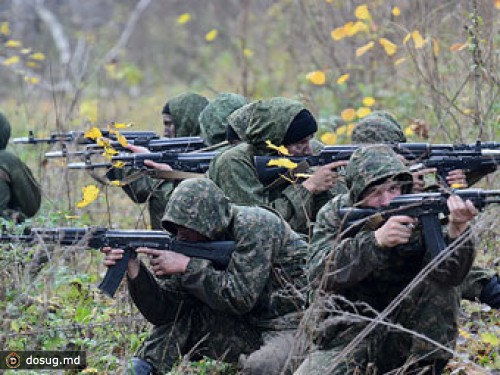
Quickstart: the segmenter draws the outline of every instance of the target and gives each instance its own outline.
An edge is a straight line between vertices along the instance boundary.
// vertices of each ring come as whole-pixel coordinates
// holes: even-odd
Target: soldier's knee
[[[480,298],[480,302],[487,304],[492,307],[498,309],[500,308],[500,279],[498,276],[494,276],[484,287],[481,293]]]
[[[147,361],[140,358],[134,357],[132,357],[128,363],[123,374],[124,375],[154,375],[155,373],[153,366],[148,362]]]

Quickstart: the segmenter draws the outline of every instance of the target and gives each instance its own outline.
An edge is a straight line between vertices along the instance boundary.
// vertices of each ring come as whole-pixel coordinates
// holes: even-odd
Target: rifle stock
[[[364,228],[368,228],[373,229],[374,226],[379,227],[389,218],[394,215],[403,215],[417,218],[422,228],[425,241],[431,252],[433,258],[439,254],[446,247],[441,230],[441,224],[439,218],[439,213],[448,214],[447,200],[450,195],[450,193],[438,192],[436,193],[406,194],[397,197],[392,200],[387,207],[375,209],[376,208],[343,208],[339,209],[338,213],[341,220],[341,238],[347,238],[355,235]],[[487,206],[491,204],[500,203],[500,190],[467,189],[464,189],[453,192],[464,200],[470,200],[478,210],[482,210]]]
[[[165,231],[134,230],[115,230],[98,227],[92,228],[68,228],[34,228],[21,235],[7,234],[4,228],[0,238],[1,242],[13,242],[17,241],[31,243],[41,242],[58,244],[66,246],[78,246],[84,248],[93,248],[98,249],[104,247],[121,248],[125,250],[124,257],[113,266],[109,267],[103,281],[99,284],[98,288],[109,296],[113,297],[126,272],[129,258],[136,256],[135,250],[140,247],[147,247],[159,250],[168,250],[183,254],[190,257],[205,259],[211,261],[215,269],[225,269],[228,265],[235,247],[235,241],[221,241],[199,242],[178,241]]]

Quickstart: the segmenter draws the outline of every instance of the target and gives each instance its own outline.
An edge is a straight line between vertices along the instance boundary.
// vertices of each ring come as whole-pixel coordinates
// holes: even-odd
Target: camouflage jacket
[[[209,179],[191,179],[182,182],[172,195],[165,212],[163,223],[166,229],[175,232],[174,224],[193,229],[212,240],[234,240],[237,244],[228,268],[222,271],[214,269],[209,261],[191,258],[185,274],[170,276],[157,282],[143,265],[138,278],[128,281],[131,295],[138,307],[147,319],[155,324],[161,324],[174,319],[179,306],[196,308],[200,303],[207,305],[214,310],[239,315],[248,316],[249,321],[259,325],[292,311],[301,310],[304,306],[305,300],[302,293],[305,286],[304,266],[307,246],[282,218],[267,209],[258,207],[244,207],[231,204],[221,191]]]
[[[8,219],[13,219],[17,221],[21,221],[26,217],[32,217],[38,212],[41,202],[41,192],[39,184],[35,179],[30,170],[17,156],[5,150],[10,138],[11,129],[10,124],[4,115],[0,112],[0,215]]]

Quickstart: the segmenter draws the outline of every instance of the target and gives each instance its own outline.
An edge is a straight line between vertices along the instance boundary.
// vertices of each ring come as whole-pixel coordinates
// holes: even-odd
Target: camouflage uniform
[[[4,115],[0,112],[0,216],[12,220],[19,222],[23,220],[27,217],[32,217],[38,212],[41,202],[41,193],[39,185],[33,176],[29,168],[15,155],[5,150],[10,139],[11,129],[10,123]]]
[[[206,142],[208,146],[212,146],[222,143],[226,140],[226,131],[228,122],[228,118],[234,111],[247,104],[247,99],[240,95],[232,93],[221,93],[214,98],[200,114],[199,119],[202,137]],[[226,146],[217,148],[218,151],[223,151],[231,147]]]
[[[163,222],[166,229],[172,230],[174,223],[194,230],[213,240],[234,240],[237,244],[230,263],[225,271],[216,271],[209,261],[191,258],[185,273],[156,280],[142,264],[138,278],[127,281],[132,298],[146,318],[155,325],[150,336],[139,349],[137,356],[153,364],[158,372],[167,372],[179,358],[193,350],[195,355],[203,354],[230,362],[236,362],[240,354],[253,352],[277,329],[287,328],[287,322],[279,318],[285,314],[302,309],[305,302],[304,296],[301,292],[305,286],[304,268],[307,246],[282,218],[263,208],[232,205],[220,190],[209,179],[191,179],[183,181],[173,193],[165,211]],[[201,341],[200,347],[195,346]]]
[[[267,189],[259,180],[254,165],[253,157],[259,155],[271,155],[276,152],[266,146],[265,141],[269,140],[275,145],[281,145],[289,126],[296,115],[305,108],[302,104],[296,101],[284,98],[272,98],[272,99],[256,101],[240,109],[239,116],[244,119],[248,119],[248,127],[245,133],[246,142],[238,145],[222,154],[209,170],[208,177],[215,182],[233,202],[240,204],[255,205],[267,205],[279,212],[294,230],[304,234],[308,234],[310,226],[314,220],[317,211],[321,205],[317,204],[318,200],[325,202],[332,197],[325,193],[314,195],[300,184],[287,184]]]
[[[125,192],[135,203],[143,203],[148,202],[148,206],[150,218],[150,224],[152,229],[162,229],[161,219],[167,202],[172,192],[177,184],[177,182],[159,180],[146,176],[141,176],[140,178],[122,187]],[[207,99],[197,94],[191,93],[187,93],[174,97],[169,102],[169,106],[177,137],[199,136],[200,132],[200,126],[198,120],[199,115],[208,103]],[[107,175],[110,180],[121,180],[128,176],[137,172],[136,170],[130,168],[118,169],[114,168],[109,171]]]
[[[392,301],[413,279],[430,260],[430,255],[424,244],[421,231],[415,231],[409,243],[389,249],[381,249],[376,244],[373,231],[363,230],[352,237],[342,239],[338,238],[341,219],[337,216],[338,208],[355,206],[367,187],[390,176],[411,184],[411,175],[392,150],[385,146],[369,146],[358,150],[354,153],[346,170],[346,180],[350,191],[348,195],[337,196],[320,210],[314,230],[309,261],[309,277],[314,286],[320,284],[323,295],[318,295],[310,310],[328,301],[329,310],[311,314],[312,319],[308,323],[319,350],[310,353],[295,374],[346,374],[377,369],[380,374],[402,366],[410,358],[420,358],[423,354],[426,358],[416,364],[414,368],[429,364],[442,369],[451,355],[412,335],[380,325],[334,369],[329,368],[332,358],[354,338],[366,325],[366,321],[345,317],[346,312],[375,319],[378,311],[384,310]],[[458,286],[469,270],[474,258],[474,249],[471,241],[466,241],[457,250],[404,298],[402,302],[389,316],[391,322],[420,333],[448,347],[453,348],[457,332],[457,315],[459,308]],[[445,241],[449,243],[449,239],[445,234]]]
[[[396,120],[395,116],[383,111],[378,111],[371,114],[360,121],[354,129],[351,139],[353,143],[358,144],[373,143],[377,142],[384,143],[406,143],[407,140],[399,124]],[[488,303],[492,307],[499,308],[500,298],[500,286],[495,286],[500,282],[496,281],[498,276],[495,271],[496,270],[473,266],[461,286],[460,286],[462,298],[474,301],[478,300],[484,303]],[[487,289],[483,294],[484,287],[488,285],[491,285],[491,290]]]

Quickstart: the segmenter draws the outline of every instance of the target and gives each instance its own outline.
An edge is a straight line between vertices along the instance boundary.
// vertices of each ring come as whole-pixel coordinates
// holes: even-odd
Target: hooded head
[[[4,150],[6,148],[10,138],[11,132],[11,128],[10,124],[8,120],[4,114],[0,112],[0,150]]]
[[[185,93],[172,98],[165,106],[164,111],[166,106],[172,117],[172,120],[175,125],[175,133],[176,137],[198,136],[200,133],[199,116],[202,111],[209,103],[207,99],[199,94],[191,93]]]
[[[247,99],[240,95],[232,93],[221,93],[204,108],[199,117],[199,121],[202,137],[208,145],[213,145],[222,142],[226,139],[226,134],[228,122],[228,116],[239,108],[247,104]]]
[[[227,117],[228,127],[230,127],[235,134],[238,139],[242,141],[246,141],[246,132],[250,120],[250,116],[253,108],[253,103],[248,103],[237,109],[233,112]]]
[[[248,108],[248,127],[245,134],[248,143],[265,152],[269,151],[268,150],[265,143],[267,139],[275,145],[282,145],[290,125],[296,116],[305,108],[300,102],[282,97],[276,97],[251,103]]]
[[[403,194],[411,192],[413,182],[412,175],[396,153],[388,146],[381,145],[373,145],[358,148],[352,155],[346,168],[346,175],[345,179],[349,192],[351,204],[355,204],[359,202],[366,189],[374,185],[381,183],[390,178],[403,182],[402,190]]]
[[[356,144],[392,143],[406,143],[407,141],[406,137],[399,124],[389,112],[377,111],[367,116],[357,123],[351,135],[351,143]]]
[[[209,178],[199,178],[195,179],[188,179],[181,182],[173,192],[165,210],[162,220],[163,227],[170,232],[176,234],[176,230],[175,225],[180,225],[195,231],[213,240],[219,240],[223,238],[226,233],[232,218],[232,209],[229,200],[219,188]]]

